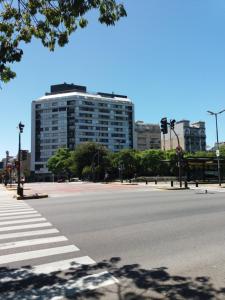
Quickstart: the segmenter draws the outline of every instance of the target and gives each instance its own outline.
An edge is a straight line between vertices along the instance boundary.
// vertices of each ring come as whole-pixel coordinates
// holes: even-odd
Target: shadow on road
[[[5,268],[5,267],[0,268],[0,299],[9,300],[15,300],[36,299],[43,300],[51,299],[58,296],[64,296],[64,299],[79,299],[77,300],[89,299],[102,300],[102,299],[135,300],[151,300],[162,299],[177,300],[185,299],[194,300],[225,299],[225,288],[216,288],[208,277],[201,277],[193,278],[170,274],[167,268],[163,267],[155,269],[143,269],[138,264],[126,265],[122,265],[121,258],[112,258],[109,260],[105,260],[94,265],[83,266],[71,265],[71,268],[65,272],[56,272],[49,274],[34,274],[29,266],[16,269]],[[94,289],[110,277],[113,276],[119,281],[115,284],[99,289]],[[107,271],[110,273],[104,273],[97,279],[91,274]],[[86,277],[81,286],[72,284],[79,281],[81,277]],[[85,290],[85,286],[91,283],[94,290]]]

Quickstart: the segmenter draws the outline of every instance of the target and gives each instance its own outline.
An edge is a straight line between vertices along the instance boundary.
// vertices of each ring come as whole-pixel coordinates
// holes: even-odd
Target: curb
[[[18,200],[22,200],[33,199],[48,198],[48,195],[46,194],[39,194],[27,195],[21,196],[17,194],[17,195],[14,196],[14,198],[16,198]]]
[[[187,187],[188,188],[183,187],[179,188],[181,187],[156,187],[156,189],[167,190],[188,190],[191,188]]]

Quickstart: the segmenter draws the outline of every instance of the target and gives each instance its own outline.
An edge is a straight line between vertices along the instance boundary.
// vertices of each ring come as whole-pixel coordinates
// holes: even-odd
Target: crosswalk
[[[68,238],[60,234],[59,230],[52,225],[47,219],[25,202],[12,199],[7,194],[0,190],[0,299],[66,299],[67,293],[76,292],[80,292],[86,290],[91,290],[117,283],[117,279],[105,270],[94,274],[85,274],[84,272],[72,278],[65,277],[66,271],[80,269],[84,266],[91,266],[96,263],[90,256],[79,256],[80,249],[75,245],[69,243]],[[35,292],[32,292],[32,288],[16,290],[4,288],[5,285],[21,282],[21,286],[25,279],[26,280],[35,276],[46,275],[50,277],[57,271],[63,278],[48,287],[35,288]]]

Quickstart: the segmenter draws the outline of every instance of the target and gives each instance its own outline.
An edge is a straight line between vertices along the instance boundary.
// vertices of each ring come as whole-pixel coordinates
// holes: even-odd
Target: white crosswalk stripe
[[[75,256],[79,249],[76,245],[69,244],[67,237],[60,235],[59,231],[38,212],[23,201],[18,201],[10,199],[0,199],[0,265],[12,266],[11,272],[9,268],[8,276],[0,277],[0,284],[21,280],[35,274],[50,274],[53,272],[61,272],[69,270],[75,270],[80,267],[87,265],[91,265],[96,264],[94,260],[88,256]],[[53,287],[57,290],[57,299],[64,299],[63,295],[68,290],[81,291],[89,289],[90,290],[117,283],[117,280],[107,271],[90,275],[74,280],[70,280],[65,284],[56,283]],[[25,261],[29,262],[31,268],[25,269],[22,267],[13,268],[14,263],[21,265]],[[30,299],[30,293],[27,289],[28,295],[22,293],[19,299]],[[42,265],[36,263],[42,258]],[[31,299],[37,299],[36,295]],[[49,291],[46,288],[46,293]],[[47,298],[52,300],[52,297]]]
[[[32,214],[36,212],[33,210],[29,210],[27,211],[13,212],[4,213],[0,213],[0,217],[3,216],[10,216],[19,215],[28,214]]]
[[[25,272],[26,271],[28,277],[30,273],[35,274],[49,274],[53,272],[59,272],[71,269],[75,269],[83,265],[90,265],[95,264],[95,261],[88,256],[82,256],[84,257],[79,257],[71,259],[64,260],[60,260],[55,262],[48,263],[40,265],[34,266],[30,269],[21,268],[21,269],[14,272],[14,278],[8,277],[7,276],[0,280],[1,283],[5,282],[14,281],[20,279],[20,274]],[[23,279],[25,278],[24,276]]]
[[[11,208],[16,207],[25,207],[30,208],[29,204],[28,206],[27,203],[1,203],[0,201],[0,208],[5,207],[13,207]]]
[[[3,213],[19,212],[34,211],[34,209],[28,208],[18,208],[20,209],[16,208],[17,209],[13,208],[8,209],[8,208],[6,209],[0,209],[0,215]]]
[[[57,247],[31,251],[24,252],[0,256],[0,264],[6,264],[17,261],[16,262],[25,260],[29,260],[31,259],[54,255],[67,253],[72,252],[79,251],[79,249],[74,245],[69,245],[67,246]]]
[[[67,270],[71,268],[76,268],[82,265],[88,265],[93,264],[96,262],[94,260],[87,256],[83,256],[85,257],[80,257],[71,259],[54,262],[36,266],[32,269],[32,272],[36,274],[48,274],[52,272]]]
[[[3,220],[7,220],[14,219],[12,220],[18,219],[22,219],[29,218],[33,217],[32,218],[36,217],[40,217],[42,215],[36,212],[33,212],[33,214],[25,215],[20,215],[14,216],[16,215],[10,216],[8,216],[2,217],[2,215],[0,219]]]
[[[56,229],[54,228],[52,229],[47,229],[39,230],[24,232],[9,233],[5,234],[0,234],[0,240],[7,239],[22,237],[31,236],[40,235],[44,235],[53,233],[57,233],[60,232]]]
[[[52,224],[48,222],[46,222],[42,223],[30,224],[22,225],[10,226],[4,227],[0,227],[0,232],[7,231],[18,230],[22,229],[37,228],[44,227],[48,227],[52,226]]]
[[[62,242],[62,241],[66,241],[68,240],[66,237],[62,236],[54,236],[56,237],[51,237],[35,239],[30,240],[20,241],[5,243],[0,244],[0,250],[4,250],[14,248],[29,246],[36,245],[44,244]]]
[[[5,225],[17,224],[22,223],[29,223],[42,221],[46,221],[46,219],[42,217],[41,218],[37,218],[23,219],[13,220],[0,222],[0,226]]]

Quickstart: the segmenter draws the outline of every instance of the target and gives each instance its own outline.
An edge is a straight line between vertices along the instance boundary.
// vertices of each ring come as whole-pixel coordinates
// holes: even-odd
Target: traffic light
[[[175,119],[171,120],[170,121],[170,127],[173,131],[176,121]]]
[[[23,129],[25,125],[23,125],[20,121],[19,126],[20,133],[23,133]]]
[[[168,133],[168,129],[167,124],[168,126],[167,119],[168,118],[162,118],[161,121],[161,131],[163,134],[167,134]]]

